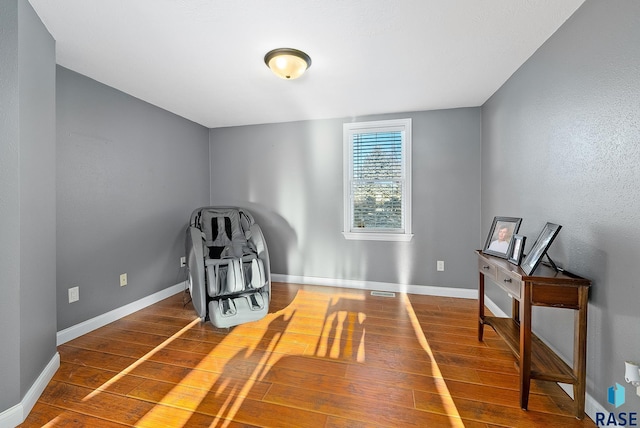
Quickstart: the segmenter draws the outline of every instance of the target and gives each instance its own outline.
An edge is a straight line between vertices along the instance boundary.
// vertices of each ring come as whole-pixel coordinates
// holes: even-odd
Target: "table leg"
[[[478,340],[481,341],[483,340],[483,336],[484,316],[485,316],[484,311],[484,274],[479,272],[478,302],[479,306],[478,312],[479,316],[478,323]]]
[[[588,287],[579,287],[578,292],[579,292],[578,299],[579,308],[574,315],[574,373],[576,380],[573,386],[574,395],[574,399],[576,407],[576,418],[583,419],[584,413],[586,386],[586,343],[587,321],[588,291]]]
[[[520,325],[520,360],[519,364],[520,374],[520,402],[521,408],[526,410],[528,406],[528,401],[530,388],[531,358],[531,287],[529,283],[525,282],[520,303],[520,316],[521,320]]]

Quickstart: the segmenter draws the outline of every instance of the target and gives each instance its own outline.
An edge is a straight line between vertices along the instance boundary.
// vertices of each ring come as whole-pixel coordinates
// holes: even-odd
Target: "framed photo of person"
[[[518,232],[522,219],[513,217],[494,217],[493,221],[482,252],[486,254],[492,255],[506,259],[508,259],[512,243],[512,238]]]
[[[527,275],[531,275],[539,264],[548,249],[560,230],[562,226],[557,224],[547,222],[537,238],[528,254],[525,257],[520,266]]]
[[[518,234],[513,234],[513,240],[511,248],[509,251],[508,261],[513,264],[517,266],[520,264],[522,258],[526,237]]]

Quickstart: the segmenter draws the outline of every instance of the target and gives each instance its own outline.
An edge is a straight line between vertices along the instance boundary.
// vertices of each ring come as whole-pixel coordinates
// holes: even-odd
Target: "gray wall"
[[[55,278],[56,274],[55,189],[55,44],[27,0],[11,0],[0,3],[0,122],[0,261],[1,282],[0,321],[0,413],[18,403],[56,353],[56,329]]]
[[[566,268],[594,281],[590,296],[588,338],[588,392],[601,403],[607,403],[607,388],[616,382],[624,384],[624,360],[640,360],[640,287],[637,282],[640,277],[640,116],[638,108],[640,104],[640,3],[633,0],[610,2],[588,0],[482,108],[482,233],[487,233],[494,215],[512,215],[524,218],[520,231],[529,238],[528,250],[546,221],[558,223],[564,226],[550,251],[552,257]],[[566,357],[571,357],[573,318],[569,314],[544,308],[535,314],[534,328]],[[640,400],[629,385],[626,405],[616,411],[637,410]]]
[[[214,129],[210,130],[211,162],[211,201],[213,205],[232,204],[246,207],[254,213],[263,228],[270,252],[273,273],[335,279],[362,280],[402,284],[474,288],[477,284],[473,249],[477,247],[480,234],[480,178],[481,120],[479,108],[470,108],[345,119],[322,120]],[[412,117],[413,141],[413,240],[409,242],[346,241],[342,234],[343,202],[343,122],[378,120]],[[444,260],[446,271],[436,273],[436,260]]]
[[[57,275],[58,331],[159,291],[184,280],[184,274],[179,265],[179,258],[184,255],[184,231],[192,210],[209,202],[208,129],[62,67],[57,67]],[[80,301],[68,304],[68,287],[79,286]],[[120,273],[128,273],[128,286],[119,287]]]
[[[55,94],[55,42],[28,2],[22,0],[19,4],[20,24],[20,59],[20,177],[20,263],[21,395],[25,394],[55,353],[56,339],[55,335],[56,301],[55,287],[56,269],[56,193]]]
[[[0,359],[0,413],[20,401],[20,365],[19,361],[20,351],[20,329],[5,328],[20,321],[20,211],[19,118],[18,15],[18,1],[0,1],[0,72],[0,125],[0,219],[0,291],[2,295],[0,305]]]

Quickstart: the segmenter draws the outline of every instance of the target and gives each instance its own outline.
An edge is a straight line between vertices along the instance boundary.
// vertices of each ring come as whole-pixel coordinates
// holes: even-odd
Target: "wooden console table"
[[[576,418],[584,418],[584,406],[585,400],[587,311],[589,280],[562,272],[557,272],[549,267],[541,264],[536,270],[534,275],[527,276],[522,269],[503,259],[484,254],[478,250],[479,288],[479,316],[478,339],[482,341],[484,324],[489,325],[502,337],[518,360],[520,381],[520,404],[522,409],[527,409],[531,379],[559,382],[573,385]],[[570,367],[536,336],[531,331],[532,306],[543,306],[575,310],[574,323],[573,367]],[[484,303],[485,279],[491,279],[512,298],[512,318],[505,318],[485,316]]]

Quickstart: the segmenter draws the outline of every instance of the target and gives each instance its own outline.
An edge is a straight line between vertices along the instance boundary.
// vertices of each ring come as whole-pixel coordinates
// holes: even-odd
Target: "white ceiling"
[[[56,41],[56,63],[210,128],[252,124],[474,106],[482,105],[566,20],[585,0],[203,0],[29,0]],[[280,47],[293,47],[304,51],[312,57],[312,68],[297,81],[285,81],[272,74],[262,60],[267,51]]]

